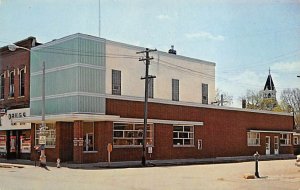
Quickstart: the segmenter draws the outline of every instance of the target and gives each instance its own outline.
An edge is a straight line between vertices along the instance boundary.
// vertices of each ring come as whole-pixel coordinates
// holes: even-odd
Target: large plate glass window
[[[113,142],[114,146],[141,146],[143,142],[143,130],[144,126],[143,124],[131,123],[114,123],[113,134]],[[148,124],[147,127],[146,146],[153,146],[153,124]]]
[[[41,130],[41,124],[35,124],[35,145],[39,145],[40,136],[46,136],[46,142],[45,147],[48,148],[55,148],[56,142],[56,129],[54,124],[47,123],[46,125],[46,129],[45,130]]]
[[[189,146],[194,145],[194,126],[180,125],[174,125],[173,128],[173,145],[176,146]]]

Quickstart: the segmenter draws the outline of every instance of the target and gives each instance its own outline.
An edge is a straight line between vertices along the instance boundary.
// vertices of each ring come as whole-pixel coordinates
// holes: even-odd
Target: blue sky
[[[263,89],[268,74],[269,66],[277,91],[277,98],[284,88],[300,88],[300,78],[295,77],[300,74],[300,0],[219,0],[114,0],[101,0],[101,37],[111,40],[127,43],[144,47],[156,48],[162,51],[167,51],[171,45],[175,46],[178,54],[203,60],[216,62],[216,84],[218,88],[234,96],[234,106],[240,106],[239,97],[245,94],[247,89],[258,91]],[[95,36],[99,36],[99,0],[0,0],[0,46],[15,42],[34,35],[39,42],[43,43],[79,32]]]

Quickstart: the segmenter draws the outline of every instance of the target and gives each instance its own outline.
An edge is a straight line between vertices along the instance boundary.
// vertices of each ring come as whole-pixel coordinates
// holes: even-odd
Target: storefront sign
[[[44,145],[46,144],[46,136],[40,136],[39,139],[39,144]]]
[[[19,118],[26,117],[26,112],[22,111],[24,112],[20,112],[14,113],[15,112],[8,113],[8,119],[12,120],[10,119],[15,118]]]
[[[0,130],[12,130],[27,129],[31,129],[31,125],[30,123],[20,122],[20,119],[27,117],[30,115],[30,108],[22,108],[24,109],[19,109],[7,110],[7,111],[0,119],[1,119],[0,126]],[[14,121],[18,118],[18,122]]]

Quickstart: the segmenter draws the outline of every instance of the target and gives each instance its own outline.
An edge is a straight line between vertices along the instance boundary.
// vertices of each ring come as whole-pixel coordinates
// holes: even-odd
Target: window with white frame
[[[24,68],[20,70],[19,81],[19,96],[24,96],[25,94],[25,68]]]
[[[144,124],[134,123],[114,123],[113,130],[113,145],[116,146],[141,146],[143,143],[143,134]],[[146,146],[153,146],[153,124],[148,124],[147,127]]]
[[[55,148],[56,142],[56,129],[54,124],[51,124],[47,123],[46,125],[46,129],[42,130],[41,129],[41,124],[35,124],[35,145],[39,145],[39,142],[40,136],[46,136],[46,142],[45,147],[48,148]]]
[[[112,70],[112,94],[115,95],[121,95],[121,71],[117,70]]]
[[[83,125],[83,143],[84,141],[83,151],[94,151],[94,122],[84,122]]]
[[[295,145],[299,145],[300,143],[300,137],[298,136],[293,136],[293,144]]]
[[[259,146],[260,144],[260,133],[254,132],[247,132],[247,142],[248,146]]]
[[[194,145],[194,126],[178,125],[174,125],[173,128],[173,145],[178,146],[187,146]]]
[[[1,74],[0,81],[1,79],[0,84],[0,99],[4,99],[4,95],[5,81],[4,74]]]
[[[291,145],[291,134],[286,133],[282,133],[284,134],[281,134],[280,140],[280,144],[283,145]]]
[[[15,75],[14,71],[11,71],[9,74],[9,97],[14,97],[14,75]]]

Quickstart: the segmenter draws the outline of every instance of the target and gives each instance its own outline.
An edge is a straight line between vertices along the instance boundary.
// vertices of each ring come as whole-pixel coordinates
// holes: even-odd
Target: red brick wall
[[[19,49],[13,52],[10,51],[6,48],[1,48],[0,51],[0,74],[6,72],[5,84],[4,95],[4,100],[1,100],[1,103],[0,108],[16,109],[19,108],[29,107],[30,89],[30,52],[25,50]],[[23,69],[26,65],[25,82],[25,96],[23,97],[19,97],[19,88],[20,84],[19,75],[17,70],[19,69]],[[7,71],[12,71],[15,70],[14,83],[14,97],[12,98],[8,98],[9,92],[9,76],[7,75]],[[21,42],[16,44],[20,46],[28,48],[29,50],[32,46],[32,38],[30,38],[26,40]]]
[[[277,130],[292,131],[293,118],[289,116],[283,116],[271,114],[263,114],[239,111],[235,111],[216,109],[169,105],[165,105],[154,103],[149,103],[149,118],[157,119],[172,120],[193,121],[204,122],[204,126],[194,126],[194,147],[173,147],[173,125],[167,124],[154,124],[154,143],[153,152],[151,159],[170,159],[193,158],[229,157],[236,156],[248,156],[253,155],[257,150],[261,155],[265,154],[265,136],[271,136],[271,154],[274,154],[274,135],[279,136],[279,134],[273,133],[261,133],[261,146],[249,147],[247,144],[247,131],[251,129],[266,130]],[[95,151],[87,153],[83,151],[83,146],[73,146],[73,138],[83,138],[83,121],[75,121],[74,123],[60,122],[56,122],[57,136],[57,145],[55,149],[46,149],[47,161],[55,161],[58,156],[64,161],[72,160],[76,163],[108,162],[107,147],[107,143],[113,143],[113,121],[95,122],[94,131]],[[125,101],[107,99],[107,115],[117,115],[128,118],[143,118],[143,102]],[[111,161],[141,160],[142,154],[142,147],[134,148],[120,148],[114,147],[111,156]],[[280,154],[293,154],[293,146],[280,146]],[[202,138],[203,144],[202,150],[197,150],[197,140]],[[150,159],[148,152],[146,160]]]
[[[83,163],[83,147],[79,145],[79,143],[78,142],[76,147],[75,145],[73,148],[73,161],[76,163]],[[74,123],[74,127],[73,131],[74,139],[76,138],[78,140],[82,140],[83,138],[83,121],[75,121]]]
[[[73,130],[73,125],[75,125],[71,122],[57,122],[56,125],[56,140],[57,138],[56,148],[58,149],[57,153],[58,152],[57,158],[61,158],[59,159],[63,162],[68,161],[73,161],[73,135],[74,137]]]
[[[269,134],[261,133],[261,147],[249,147],[247,144],[247,131],[251,129],[266,130],[273,130],[292,131],[293,123],[293,118],[290,116],[257,113],[216,109],[171,105],[164,105],[156,103],[149,103],[148,118],[170,120],[193,121],[204,122],[204,126],[195,126],[194,133],[195,147],[173,147],[173,130],[172,125],[155,124],[154,147],[152,157],[154,159],[168,159],[191,158],[223,157],[236,156],[247,156],[254,154],[256,150],[261,154],[265,154],[265,135],[271,136],[271,154],[273,153],[274,147],[274,136],[280,134]],[[119,115],[128,118],[143,118],[143,102],[106,99],[106,115]],[[124,160],[139,160],[141,157],[141,149],[137,148],[115,148],[112,155],[113,161]],[[292,154],[293,146],[280,146],[280,154]],[[197,150],[197,140],[202,138],[203,144],[203,150]]]

